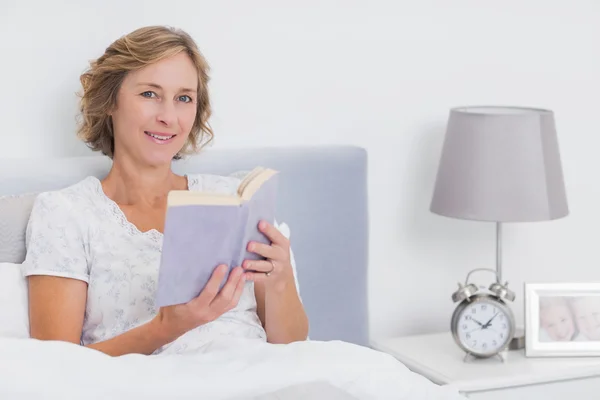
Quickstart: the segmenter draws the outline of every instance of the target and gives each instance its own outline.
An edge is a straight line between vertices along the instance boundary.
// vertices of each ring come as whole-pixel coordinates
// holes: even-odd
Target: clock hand
[[[471,320],[478,324],[478,325],[482,327],[485,325],[483,324],[479,321],[471,317]]]
[[[494,315],[490,320],[485,323],[483,327],[486,328],[488,328],[490,325],[493,319],[497,316],[499,312],[495,312],[497,313],[495,314]]]

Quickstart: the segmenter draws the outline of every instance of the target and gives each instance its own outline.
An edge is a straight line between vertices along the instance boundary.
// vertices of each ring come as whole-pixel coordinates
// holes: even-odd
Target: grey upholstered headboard
[[[205,149],[200,155],[174,163],[174,170],[179,173],[190,172],[225,174],[262,165],[279,170],[281,182],[277,214],[277,221],[287,223],[291,230],[291,240],[296,262],[301,295],[310,320],[310,338],[316,340],[342,340],[368,346],[367,265],[368,261],[367,164],[367,155],[365,149],[349,146],[324,146],[245,149]],[[0,160],[0,262],[22,262],[25,253],[24,232],[35,193],[65,187],[89,175],[103,177],[111,167],[108,157],[95,156],[56,159]]]

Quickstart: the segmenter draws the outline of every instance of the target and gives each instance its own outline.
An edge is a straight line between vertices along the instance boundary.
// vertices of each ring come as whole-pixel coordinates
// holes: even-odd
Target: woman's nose
[[[170,102],[163,102],[160,106],[157,113],[157,120],[167,126],[173,125],[177,119],[177,117],[175,105]]]

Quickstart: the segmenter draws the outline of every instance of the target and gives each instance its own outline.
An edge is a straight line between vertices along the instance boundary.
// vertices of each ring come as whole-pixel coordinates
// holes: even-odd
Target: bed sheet
[[[337,395],[355,399],[456,400],[464,398],[449,387],[436,385],[420,375],[414,373],[390,355],[365,347],[341,341],[305,341],[282,345],[244,339],[225,339],[215,341],[183,354],[171,354],[148,356],[136,354],[112,357],[92,349],[65,342],[28,339],[0,338],[0,399],[109,399],[113,400],[152,399],[218,399],[229,400],[252,399],[286,399],[314,398],[314,391],[337,391]]]

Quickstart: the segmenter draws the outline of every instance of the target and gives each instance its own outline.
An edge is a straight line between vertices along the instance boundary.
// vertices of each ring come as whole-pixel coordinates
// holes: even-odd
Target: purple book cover
[[[270,240],[258,230],[258,221],[265,220],[274,223],[275,216],[278,173],[262,184],[250,200],[239,205],[192,205],[170,206],[167,210],[164,232],[161,259],[155,303],[156,307],[185,303],[198,296],[210,278],[214,269],[220,264],[227,264],[231,269],[242,264],[244,259],[260,259],[257,254],[246,251],[247,244],[250,240],[270,244]],[[226,277],[221,284],[226,283]]]

